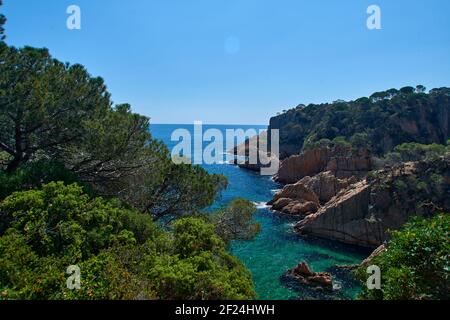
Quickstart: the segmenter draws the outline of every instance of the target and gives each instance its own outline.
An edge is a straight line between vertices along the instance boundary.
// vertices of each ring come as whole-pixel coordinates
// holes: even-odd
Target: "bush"
[[[450,299],[450,267],[449,263],[450,243],[449,239],[450,221],[450,214],[441,214],[430,219],[416,218],[411,221],[400,231],[393,232],[392,238],[387,245],[387,250],[372,260],[371,264],[380,266],[382,277],[382,290],[364,290],[360,298],[366,299],[404,300],[441,299],[446,300]],[[362,267],[358,272],[359,277],[365,283],[367,275]]]
[[[118,201],[89,197],[78,184],[68,185],[52,182],[39,189],[13,193],[0,203],[0,299],[249,299],[255,297],[251,276],[241,263],[226,251],[226,244],[215,232],[215,226],[207,222],[205,217],[188,217],[174,221],[172,231],[163,231],[153,222],[150,216],[122,207]],[[81,290],[69,290],[66,286],[67,275],[66,270],[69,265],[78,265],[81,270]]]
[[[83,192],[82,188],[75,184],[66,186],[61,182],[53,182],[43,186],[41,190],[33,190],[14,193],[0,203],[0,234],[5,232],[9,227],[19,231],[33,250],[41,256],[53,255],[58,256],[68,256],[72,258],[74,263],[99,253],[103,249],[107,248],[116,243],[126,244],[136,242],[133,231],[125,228],[123,223],[129,214],[127,210],[100,198],[91,198]]]

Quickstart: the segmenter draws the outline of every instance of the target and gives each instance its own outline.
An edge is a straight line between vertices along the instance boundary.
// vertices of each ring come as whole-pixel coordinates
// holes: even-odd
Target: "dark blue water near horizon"
[[[271,177],[239,168],[224,161],[217,164],[207,165],[202,165],[208,172],[222,174],[228,178],[229,186],[215,203],[214,207],[226,206],[230,201],[236,198],[245,198],[255,203],[258,209],[255,218],[261,225],[261,232],[253,239],[249,241],[234,241],[230,248],[233,255],[237,256],[252,273],[255,288],[259,299],[354,299],[360,289],[359,285],[347,274],[334,268],[335,265],[349,265],[359,263],[367,256],[367,252],[358,248],[338,244],[330,241],[318,240],[305,240],[294,233],[293,226],[295,222],[292,218],[275,214],[266,208],[265,204],[281,186],[272,181]],[[328,271],[333,273],[335,290],[330,294],[319,293],[306,288],[294,288],[279,280],[285,271],[295,266],[301,261],[306,261],[314,271]],[[151,129],[152,137],[162,140],[171,150],[179,141],[171,141],[171,136],[173,131],[180,128],[193,132],[193,125],[152,124]],[[203,131],[212,128],[220,130],[225,135],[225,129],[268,129],[264,126],[220,125],[203,125]],[[194,146],[198,148],[205,148],[210,142],[204,142],[202,146]]]

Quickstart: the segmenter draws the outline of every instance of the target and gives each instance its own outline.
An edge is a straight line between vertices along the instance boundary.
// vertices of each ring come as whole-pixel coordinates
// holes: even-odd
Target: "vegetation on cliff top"
[[[364,97],[351,102],[339,101],[319,105],[313,104],[307,106],[301,105],[271,119],[271,129],[280,129],[280,144],[283,157],[298,153],[302,150],[333,142],[346,142],[358,147],[370,148],[375,154],[382,155],[390,151],[396,146],[403,143],[414,142],[425,144],[437,143],[445,144],[450,135],[450,128],[448,124],[450,117],[450,88],[442,88],[432,89],[427,93],[425,87],[417,85],[417,88],[406,87],[399,90],[395,89],[375,93],[369,97]]]

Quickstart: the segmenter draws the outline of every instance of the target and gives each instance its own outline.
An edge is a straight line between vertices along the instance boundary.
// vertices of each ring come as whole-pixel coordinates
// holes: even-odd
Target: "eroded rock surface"
[[[450,212],[450,154],[437,159],[415,162],[404,163],[395,167],[375,172],[372,177],[351,185],[341,191],[315,213],[307,216],[296,225],[295,229],[301,234],[307,234],[357,245],[377,248],[390,238],[388,230],[398,230],[413,216],[429,217],[438,212]]]
[[[268,204],[272,206],[272,210],[280,211],[280,212],[293,215],[306,215],[314,213],[318,210],[320,206],[320,202],[318,196],[313,191],[308,188],[301,182],[294,184],[285,186],[282,190],[277,193],[274,197]]]
[[[362,178],[372,169],[372,164],[370,152],[366,150],[361,150],[355,151],[345,147],[336,147],[332,148],[319,148],[307,150],[301,154],[292,156],[283,160],[280,165],[278,173],[273,179],[279,183],[288,184],[295,183],[307,176],[311,177],[323,172],[329,171],[335,176],[339,178],[349,178],[353,177]]]

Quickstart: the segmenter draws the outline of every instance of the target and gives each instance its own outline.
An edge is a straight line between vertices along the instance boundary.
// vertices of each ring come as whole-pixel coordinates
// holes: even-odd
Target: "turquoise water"
[[[299,237],[294,233],[292,227],[295,221],[287,217],[271,213],[264,205],[280,187],[268,177],[224,163],[222,164],[206,165],[202,166],[210,172],[224,174],[228,179],[229,185],[214,206],[224,206],[235,198],[245,198],[255,202],[259,208],[255,218],[261,224],[262,230],[254,240],[234,242],[231,247],[232,253],[240,259],[252,273],[256,291],[259,299],[352,299],[359,291],[359,285],[344,272],[334,269],[334,265],[347,265],[359,263],[367,256],[367,252],[360,249],[322,240],[306,240]],[[337,290],[328,295],[303,288],[293,288],[288,284],[281,282],[280,278],[286,270],[295,266],[302,261],[307,261],[314,271],[327,271],[332,273]],[[155,138],[163,140],[170,149],[179,142],[171,142],[171,133],[178,128],[184,128],[193,133],[193,125],[151,125],[151,132]],[[245,129],[252,128],[265,130],[265,126],[245,126],[215,125],[213,126],[204,126],[204,130],[215,128],[220,130],[240,128]]]

